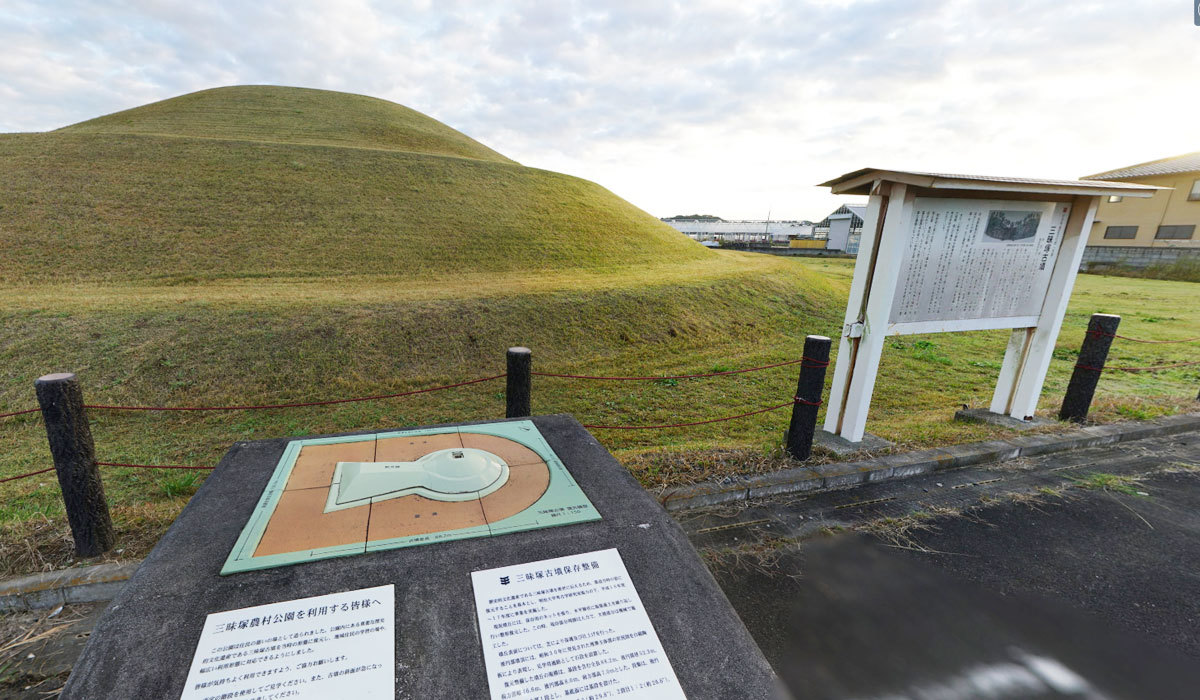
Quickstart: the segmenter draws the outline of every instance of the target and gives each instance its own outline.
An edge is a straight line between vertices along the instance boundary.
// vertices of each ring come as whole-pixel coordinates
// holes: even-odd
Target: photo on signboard
[[[989,210],[987,224],[984,231],[985,243],[989,239],[1006,242],[1027,241],[1031,242],[1036,234],[1042,212],[1034,211],[1002,210]]]

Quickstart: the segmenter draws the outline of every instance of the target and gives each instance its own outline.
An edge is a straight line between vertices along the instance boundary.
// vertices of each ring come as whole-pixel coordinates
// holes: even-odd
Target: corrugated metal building
[[[841,251],[856,255],[859,248],[866,210],[866,204],[848,204],[840,207],[820,222],[815,225],[814,231],[815,237],[827,239],[826,250]]]

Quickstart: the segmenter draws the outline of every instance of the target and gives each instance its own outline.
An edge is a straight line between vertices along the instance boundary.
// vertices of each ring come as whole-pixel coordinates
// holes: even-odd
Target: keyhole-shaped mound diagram
[[[495,492],[507,483],[510,471],[507,463],[497,455],[481,449],[469,448],[453,448],[434,451],[410,462],[337,462],[324,513],[359,506],[372,501],[376,502],[415,494],[435,501],[454,502],[474,500]]]
[[[521,420],[289,440],[222,571],[223,575],[330,558],[506,534],[601,519],[598,512],[532,421]]]

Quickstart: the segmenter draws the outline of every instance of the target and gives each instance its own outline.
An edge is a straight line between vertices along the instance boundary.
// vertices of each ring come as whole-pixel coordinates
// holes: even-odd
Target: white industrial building
[[[664,219],[663,221],[697,241],[705,241],[787,244],[788,240],[813,238],[814,225],[807,221],[789,221],[743,220],[733,221],[706,219]]]
[[[786,247],[842,253],[856,255],[859,248],[866,211],[866,204],[847,204],[840,207],[817,224],[807,221],[728,220],[709,217],[691,219],[678,217],[662,220],[678,231],[706,245],[738,243],[754,247],[761,246]]]

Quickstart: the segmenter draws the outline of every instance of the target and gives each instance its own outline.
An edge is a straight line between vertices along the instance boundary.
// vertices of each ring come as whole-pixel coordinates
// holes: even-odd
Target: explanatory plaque
[[[616,548],[471,573],[478,621],[492,700],[509,700],[522,697],[614,697],[651,700],[684,700],[684,695],[674,671]]]
[[[1071,205],[1049,202],[982,201],[928,198],[915,198],[911,237],[904,251],[899,273],[899,281],[888,323],[1038,316],[1041,310]]]
[[[394,682],[394,585],[386,585],[209,614],[195,651],[181,700],[222,700],[229,697],[241,700],[318,700],[337,697],[370,700],[392,698]]]

